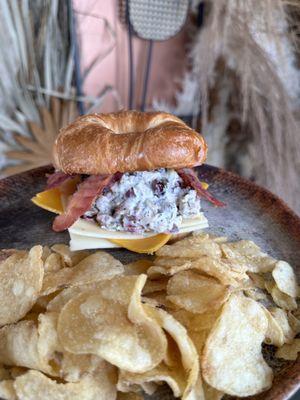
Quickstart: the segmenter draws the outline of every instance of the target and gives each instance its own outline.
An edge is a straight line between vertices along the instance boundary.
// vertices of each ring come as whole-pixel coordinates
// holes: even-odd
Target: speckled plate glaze
[[[288,261],[294,266],[300,280],[300,218],[279,199],[268,191],[231,173],[206,165],[197,168],[198,173],[202,180],[210,183],[210,191],[219,199],[228,205],[224,208],[216,208],[203,200],[202,204],[210,225],[209,232],[227,237],[234,240],[241,239],[251,239],[261,246],[263,250],[274,256]],[[68,233],[57,234],[50,229],[54,215],[37,207],[29,200],[38,192],[42,191],[45,186],[45,174],[53,171],[50,167],[44,167],[0,180],[0,248],[27,248],[38,243],[50,245],[56,243],[68,243]],[[269,391],[250,399],[271,400],[279,400],[288,399],[300,389],[300,358],[295,362],[279,364],[276,369],[276,375],[273,386]],[[128,262],[138,257],[134,254],[125,250],[115,250],[110,252],[122,261]],[[150,398],[157,400],[170,400],[174,398],[166,388]],[[299,391],[295,398],[300,397]]]

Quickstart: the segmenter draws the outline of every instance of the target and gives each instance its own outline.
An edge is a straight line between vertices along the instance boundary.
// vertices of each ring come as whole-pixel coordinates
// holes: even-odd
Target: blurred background
[[[0,0],[0,173],[2,177],[51,163],[51,147],[59,129],[80,114],[94,112],[109,112],[129,108],[148,111],[161,110],[176,114],[204,135],[209,145],[208,163],[235,172],[268,188],[284,199],[296,212],[300,213],[300,131],[299,127],[300,109],[299,31],[300,7],[299,0],[84,0]]]

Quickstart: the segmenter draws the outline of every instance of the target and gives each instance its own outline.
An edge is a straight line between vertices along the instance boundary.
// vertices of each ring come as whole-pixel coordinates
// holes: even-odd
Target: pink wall
[[[81,64],[83,69],[99,54],[103,55],[113,45],[113,50],[100,62],[94,66],[85,82],[84,93],[95,96],[108,85],[115,87],[120,95],[121,103],[124,108],[128,108],[128,51],[127,28],[119,21],[118,14],[117,1],[107,0],[73,0],[74,9],[77,20],[81,51]],[[179,34],[169,40],[162,42],[155,42],[153,48],[151,71],[148,88],[147,107],[151,108],[152,98],[163,99],[168,102],[172,102],[175,90],[178,86],[186,65],[186,34],[183,29]],[[135,102],[134,107],[138,108],[140,104],[147,49],[147,41],[134,37],[134,61],[136,80]],[[118,106],[116,101],[110,93],[101,107],[101,111],[106,112],[116,110]],[[114,38],[100,17],[105,17],[115,34]]]

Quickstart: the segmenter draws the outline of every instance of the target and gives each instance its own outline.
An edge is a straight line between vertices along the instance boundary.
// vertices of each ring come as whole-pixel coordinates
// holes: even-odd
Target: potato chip
[[[49,312],[44,314],[40,314],[38,320],[38,338],[37,349],[41,360],[45,360],[49,365],[50,363],[52,368],[58,376],[60,367],[58,362],[55,357],[57,352],[62,352],[63,348],[59,342],[57,335],[57,329],[58,313],[53,312],[51,313]]]
[[[76,265],[90,254],[88,251],[71,251],[69,247],[70,246],[68,246],[64,244],[56,244],[51,247],[52,251],[60,255],[62,259],[67,266],[72,267]]]
[[[86,374],[94,374],[98,370],[105,368],[106,369],[110,369],[115,372],[115,367],[109,364],[99,356],[87,354],[75,354],[65,351],[61,353],[60,368],[60,376],[65,380],[69,382],[77,382],[81,380]]]
[[[13,379],[17,378],[17,377],[22,375],[28,371],[28,369],[24,367],[10,367],[9,371],[10,373],[11,378]]]
[[[197,331],[191,331],[190,330],[189,335],[196,349],[199,356],[200,357],[201,357],[203,350],[204,347],[208,337],[211,330],[212,329],[205,329],[207,330]]]
[[[241,240],[236,242],[221,244],[221,248],[223,253],[227,259],[231,260],[235,260],[246,267],[247,271],[259,273],[263,273],[272,271],[274,267],[276,260],[261,251],[261,249],[254,242],[247,240]]]
[[[152,263],[152,265],[160,266],[163,267],[168,268],[179,267],[185,264],[188,264],[192,262],[192,260],[188,258],[180,258],[160,257],[156,257]]]
[[[290,326],[296,334],[300,333],[300,320],[295,316],[294,316],[292,312],[288,312],[288,321]]]
[[[124,304],[128,304],[128,298],[130,295],[132,287],[132,278],[129,276],[123,276],[119,275],[121,276],[116,276],[112,279],[108,281],[103,281],[95,282],[75,287],[67,288],[63,290],[48,304],[47,309],[49,311],[54,311],[59,312],[66,303],[71,299],[77,295],[84,292],[94,290],[101,290],[103,295],[106,299],[110,299],[114,301],[118,301]]]
[[[273,374],[271,369],[266,363],[261,352],[261,346],[268,328],[268,321],[262,308],[258,303],[246,297],[239,294],[232,294],[227,302],[224,306],[220,316],[209,335],[202,354],[201,361],[203,377],[209,385],[220,391],[231,395],[243,397],[253,395],[269,388],[272,383]]]
[[[183,398],[186,398],[192,390],[196,383],[198,377],[199,371],[199,363],[197,351],[193,343],[189,337],[186,329],[170,314],[163,310],[144,304],[145,309],[149,315],[151,315],[159,324],[173,339],[176,343],[180,352],[182,364],[187,374],[187,378],[185,388],[183,394]]]
[[[192,263],[192,268],[204,273],[217,279],[224,285],[240,286],[238,280],[246,279],[247,275],[243,272],[241,273],[234,271],[231,264],[224,262],[220,260],[209,257],[202,257]]]
[[[148,279],[143,289],[143,295],[147,296],[150,294],[157,292],[166,291],[168,282],[168,279],[166,278],[160,278],[162,279],[152,280]]]
[[[264,306],[264,311],[268,320],[268,328],[266,333],[264,342],[270,345],[274,345],[278,347],[281,347],[285,342],[285,337],[282,329],[278,322],[270,312],[271,311],[267,310]]]
[[[38,349],[38,332],[34,322],[32,321],[21,321],[14,325],[8,325],[0,329],[0,363],[10,366],[14,366],[15,365],[29,368],[38,369],[44,372],[54,374],[54,372],[46,360],[41,359]]]
[[[287,312],[281,309],[276,307],[273,307],[269,309],[269,310],[273,317],[277,322],[280,327],[281,328],[284,335],[284,343],[290,343],[293,339],[295,337],[295,333],[294,331],[289,324],[288,315],[287,317]]]
[[[182,396],[184,389],[185,385],[185,381],[183,376],[179,372],[176,368],[169,368],[166,364],[162,363],[160,365],[149,371],[142,374],[134,374],[123,371],[120,372],[119,377],[118,386],[117,384],[118,390],[123,390],[127,387],[129,390],[136,385],[142,387],[140,388],[145,388],[145,384],[150,383],[160,383],[165,382],[171,389],[175,397]],[[148,390],[146,385],[146,393],[150,395],[153,394]],[[156,388],[156,386],[153,387]]]
[[[143,324],[135,325],[127,318],[127,310],[130,299],[136,289],[135,286],[138,279],[144,279],[145,275],[140,277],[130,276],[123,277],[117,281],[107,282],[113,285],[113,290],[106,288],[100,290],[82,293],[69,301],[63,308],[59,316],[58,325],[58,338],[66,350],[76,354],[83,354],[87,353],[96,354],[122,369],[132,372],[144,372],[153,368],[160,363],[164,356],[166,349],[166,342],[161,342],[161,337],[153,336],[153,331],[149,330],[148,326]],[[123,281],[131,282],[131,290],[126,289],[122,295],[122,285]],[[124,299],[127,292],[128,298]]]
[[[200,235],[198,236],[189,236],[184,239],[177,242],[171,245],[166,245],[160,248],[156,253],[156,255],[164,257],[177,258],[187,258],[192,259],[200,257],[205,256],[216,258],[221,257],[221,250],[219,245],[215,242],[211,240],[206,237]]]
[[[59,399],[70,400],[83,400],[108,399],[116,400],[116,391],[112,382],[102,377],[101,381],[92,376],[88,375],[78,382],[74,383],[58,383],[38,371],[31,370],[18,378],[14,381],[14,387],[18,397],[24,400],[55,400]]]
[[[42,261],[45,262],[48,257],[49,255],[50,257],[51,252],[50,248],[47,246],[43,246],[42,257]]]
[[[161,266],[154,265],[149,268],[147,272],[147,275],[152,279],[158,278],[162,276],[172,276],[179,272],[187,270],[191,268],[192,264],[192,262],[186,262],[188,263],[183,263],[182,265],[170,267],[168,268]]]
[[[63,262],[62,258],[59,254],[55,253],[52,253],[45,259],[44,264],[44,269],[45,273],[51,272],[55,272],[65,267],[65,263]]]
[[[117,260],[106,252],[99,251],[86,257],[72,268],[64,268],[56,272],[47,273],[44,278],[42,290],[42,294],[45,295],[49,294],[63,288],[70,286],[79,286],[81,285],[113,278],[115,276],[123,273],[124,270],[121,262]]]
[[[149,293],[144,296],[143,297],[144,300],[148,302],[153,301],[153,305],[156,307],[171,311],[179,310],[178,309],[178,307],[167,299],[166,296],[166,292],[164,291],[156,291],[158,292]]]
[[[150,381],[141,382],[140,384],[136,384],[128,381],[125,379],[120,380],[120,374],[119,372],[119,377],[117,385],[117,389],[121,392],[126,393],[139,393],[143,392],[151,396],[157,390],[158,386],[158,384],[154,382]],[[135,374],[138,375],[143,375],[141,374]]]
[[[147,259],[141,259],[125,265],[124,266],[124,274],[127,275],[131,275],[146,274],[149,267],[153,265],[153,263],[151,260]]]
[[[250,272],[248,272],[248,275],[253,283],[254,287],[261,289],[265,289],[265,280],[263,276],[259,274]]]
[[[157,338],[157,340],[163,344],[162,346],[166,352],[167,342],[164,333],[160,325],[155,318],[147,313],[141,299],[142,291],[145,284],[147,278],[146,275],[140,275],[136,281],[134,290],[130,298],[130,301],[128,307],[128,317],[134,324],[138,324],[148,328],[150,334]]]
[[[48,295],[38,297],[34,305],[30,311],[30,313],[36,313],[38,314],[43,312],[46,311],[47,308],[49,303],[59,294],[59,290],[55,292],[51,293]],[[25,318],[29,315],[27,314],[26,314]]]
[[[209,385],[205,382],[203,382],[204,395],[205,399],[206,400],[220,400],[223,398],[224,394],[224,393],[217,390]]]
[[[180,322],[184,326],[185,326],[189,333],[191,332],[200,332],[204,330],[210,330],[213,326],[221,312],[221,309],[213,309],[201,314],[195,314],[186,310],[183,309],[171,312],[174,318]]]
[[[292,297],[284,293],[279,290],[275,283],[271,284],[266,283],[266,287],[267,289],[270,293],[272,297],[272,298],[276,305],[285,310],[290,310],[290,311],[298,309],[297,308],[297,304],[296,300]]]
[[[33,306],[38,296],[42,286],[43,274],[42,250],[42,246],[35,246],[27,253],[17,253],[12,255],[0,264],[0,326],[7,324],[16,322],[22,318]]]
[[[143,396],[137,393],[126,393],[118,392],[117,396],[117,400],[143,400],[144,398]]]
[[[178,306],[194,313],[203,313],[211,309],[219,308],[228,298],[230,294],[230,289],[227,287],[220,284],[212,278],[202,276],[192,271],[185,271],[172,276],[168,282],[167,291],[168,294],[167,299]]]
[[[138,280],[144,280],[147,275],[138,275],[134,276],[118,276],[113,279],[109,281],[96,283],[95,290],[101,291],[102,297],[106,299],[114,302],[118,302],[123,305],[128,307],[130,300],[134,293],[137,289],[136,285]]]
[[[7,380],[0,381],[0,398],[3,400],[17,400],[17,398],[13,383],[14,383],[13,380],[9,380],[11,379]]]
[[[244,293],[249,297],[256,301],[263,302],[269,302],[269,300],[267,294],[262,290],[258,288],[251,288],[253,289],[248,289],[244,290]]]
[[[1,365],[0,366],[0,381],[10,379],[10,377],[11,377],[9,372],[8,369]]]
[[[287,262],[283,261],[277,261],[272,272],[272,275],[277,286],[280,291],[290,296],[296,298],[299,294],[299,288],[297,282],[296,276],[292,267]]]
[[[300,351],[300,340],[299,338],[295,338],[290,344],[285,344],[280,348],[279,348],[275,354],[275,355],[277,358],[281,358],[287,360],[296,360]]]

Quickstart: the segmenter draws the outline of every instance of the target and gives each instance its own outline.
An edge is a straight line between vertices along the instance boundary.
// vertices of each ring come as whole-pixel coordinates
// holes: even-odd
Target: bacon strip
[[[213,197],[209,192],[202,187],[202,185],[194,171],[190,169],[187,168],[176,170],[179,175],[183,180],[186,185],[190,186],[196,190],[199,196],[204,198],[209,201],[216,206],[221,207],[225,206],[225,203],[222,202]]]
[[[66,229],[72,225],[77,219],[90,209],[94,201],[103,191],[106,186],[109,185],[113,178],[113,175],[91,175],[80,184],[70,200],[64,213],[56,217],[53,224],[53,230],[57,232],[62,231]]]
[[[64,182],[69,179],[75,177],[75,175],[68,175],[60,171],[59,172],[55,172],[52,174],[47,176],[47,183],[46,190],[48,190],[59,186]]]

